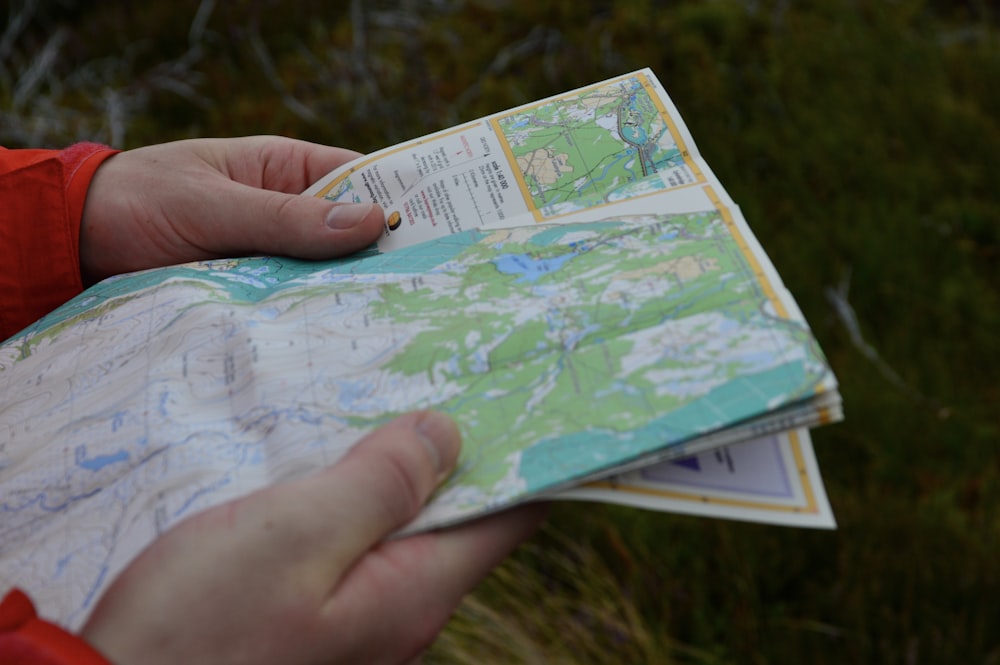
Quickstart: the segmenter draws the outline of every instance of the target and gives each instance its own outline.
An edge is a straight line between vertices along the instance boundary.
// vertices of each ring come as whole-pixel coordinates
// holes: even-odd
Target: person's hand
[[[80,240],[81,273],[88,284],[118,273],[211,258],[240,256],[256,253],[322,259],[344,255],[366,247],[380,235],[384,219],[381,209],[371,204],[339,204],[298,194],[331,170],[361,155],[352,151],[284,138],[264,136],[228,139],[194,139],[140,148],[113,155],[99,167],[89,187],[81,223]]]
[[[540,506],[526,506],[447,530],[390,540],[384,538],[413,518],[436,486],[453,468],[460,446],[460,433],[450,418],[430,411],[405,415],[366,437],[335,465],[313,476],[271,487],[197,515],[169,531],[133,562],[106,592],[82,631],[83,636],[115,664],[259,664],[404,663],[416,657],[430,644],[465,594],[539,525]]]

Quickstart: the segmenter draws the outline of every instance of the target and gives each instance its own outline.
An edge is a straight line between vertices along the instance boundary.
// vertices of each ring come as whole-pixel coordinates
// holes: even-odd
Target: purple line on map
[[[700,462],[698,456],[693,456],[670,462],[669,463],[684,467],[697,472],[701,470]]]

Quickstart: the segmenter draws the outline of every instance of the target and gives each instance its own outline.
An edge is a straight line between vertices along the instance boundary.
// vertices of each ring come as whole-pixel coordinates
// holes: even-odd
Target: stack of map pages
[[[270,257],[211,261],[120,276],[100,283],[0,346],[0,582],[28,587],[47,615],[79,626],[107,584],[156,536],[194,512],[333,463],[361,436],[396,416],[417,409],[438,409],[456,418],[465,439],[459,467],[406,532],[441,527],[528,500],[559,497],[621,503],[694,514],[822,528],[834,526],[807,429],[842,418],[836,381],[806,322],[737,208],[701,157],[671,101],[651,71],[644,70],[475,121],[363,157],[324,178],[305,193],[338,201],[376,201],[386,212],[385,232],[376,247],[348,259],[317,263]]]

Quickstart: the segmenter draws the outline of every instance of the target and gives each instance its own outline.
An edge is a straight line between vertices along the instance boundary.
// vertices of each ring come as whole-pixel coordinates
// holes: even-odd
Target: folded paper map
[[[28,586],[46,614],[78,626],[108,583],[156,536],[196,511],[335,462],[362,434],[404,412],[431,407],[454,416],[466,441],[458,467],[407,532],[439,527],[615,475],[587,489],[619,498],[662,492],[665,466],[651,473],[650,464],[665,463],[725,450],[731,465],[743,441],[785,450],[781,470],[814,465],[803,429],[840,418],[837,383],[808,326],[736,207],[699,156],[675,109],[651,72],[642,71],[448,130],[362,158],[316,184],[307,194],[347,201],[376,200],[386,212],[386,231],[377,248],[348,259],[318,263],[271,257],[210,261],[120,276],[100,283],[0,346],[0,502],[0,580]],[[799,505],[784,512],[828,515],[818,474],[793,473],[799,489],[770,505]],[[719,509],[765,501],[759,488],[702,484],[696,493],[714,492]]]

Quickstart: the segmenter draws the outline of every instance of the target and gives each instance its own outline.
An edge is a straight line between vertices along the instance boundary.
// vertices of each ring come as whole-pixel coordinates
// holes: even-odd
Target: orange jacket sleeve
[[[39,618],[33,605],[26,595],[17,588],[8,593],[0,603],[0,663],[7,665],[112,665],[108,661],[81,638]]]
[[[82,289],[79,259],[79,230],[87,189],[99,165],[117,151],[99,144],[80,143],[63,150],[8,150],[0,147],[0,339],[5,339],[79,293]]]

